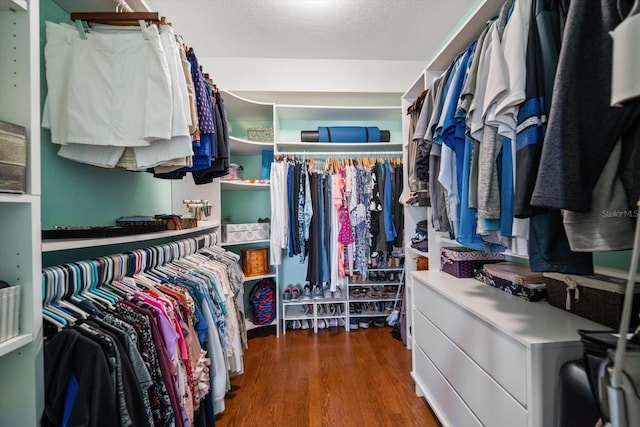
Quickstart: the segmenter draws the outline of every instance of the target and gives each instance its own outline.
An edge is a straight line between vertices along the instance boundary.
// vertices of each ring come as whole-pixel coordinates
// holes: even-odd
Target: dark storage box
[[[458,278],[473,278],[476,270],[482,268],[484,264],[500,262],[504,260],[504,254],[500,253],[489,253],[477,251],[462,247],[443,247],[441,250],[441,270]]]
[[[609,327],[618,331],[623,305],[626,280],[621,278],[601,275],[591,276],[584,276],[556,273],[543,273],[547,278],[547,295],[549,304]],[[640,288],[637,282],[632,305],[631,327],[639,326],[638,314],[640,310]]]
[[[536,284],[520,283],[516,281],[507,280],[493,275],[487,272],[483,268],[475,271],[475,279],[483,283],[496,288],[505,292],[516,296],[527,301],[534,302],[547,299],[546,289],[546,285],[543,283]]]

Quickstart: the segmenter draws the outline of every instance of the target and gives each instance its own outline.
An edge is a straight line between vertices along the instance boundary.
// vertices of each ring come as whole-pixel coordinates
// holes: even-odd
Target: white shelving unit
[[[395,307],[399,308],[401,304],[403,296],[403,284],[404,280],[403,267],[391,267],[369,268],[369,277],[364,281],[349,281],[347,296],[349,304],[354,306],[356,310],[354,313],[349,312],[349,320],[351,323],[351,318],[366,318],[370,320],[377,318],[381,318],[386,319]],[[380,288],[385,295],[381,297],[372,297],[367,293]],[[359,297],[352,296],[353,291],[357,291],[365,294]],[[384,275],[384,278],[373,279],[373,274],[378,275]],[[391,308],[386,311],[386,307]]]
[[[1,0],[0,5],[0,94],[0,119],[26,128],[27,157],[25,194],[0,194],[0,233],[2,240],[0,247],[0,278],[11,285],[20,287],[19,324],[18,335],[0,343],[0,378],[3,385],[0,389],[0,426],[39,425],[43,393],[42,370],[42,329],[40,283],[41,260],[40,253],[40,76],[39,2],[35,1],[15,0]]]
[[[286,105],[274,103],[256,102],[222,91],[231,127],[231,155],[260,155],[263,150],[273,150],[275,154],[297,153],[304,152],[310,156],[319,154],[332,155],[336,152],[347,153],[363,151],[384,155],[392,153],[400,154],[402,150],[400,119],[400,106],[336,106]],[[391,131],[391,142],[379,143],[301,143],[301,130],[316,130],[318,126],[377,126],[382,130]],[[283,302],[281,321],[285,324],[282,331],[286,331],[286,321],[306,318],[313,321],[317,333],[317,319],[322,318],[340,317],[345,321],[347,330],[349,318],[347,297],[341,300],[327,299],[293,302]],[[230,191],[250,191],[269,190],[271,185],[239,181],[226,181],[221,181],[222,199]],[[274,142],[255,142],[246,140],[246,130],[250,127],[265,127],[274,129]],[[339,316],[323,314],[318,317],[318,306],[324,304],[344,304],[343,314]],[[304,303],[313,305],[313,313],[303,314],[300,309]],[[227,247],[260,242],[231,243],[223,243]],[[247,175],[245,170],[244,180],[254,178]],[[278,289],[280,294],[284,289]]]
[[[283,301],[283,314],[282,318],[283,328],[283,333],[286,333],[288,321],[301,321],[306,320],[312,324],[308,330],[318,333],[318,320],[321,319],[327,321],[331,319],[341,319],[344,323],[343,327],[347,332],[349,329],[349,309],[347,300],[344,296],[343,298],[313,298],[305,300],[301,299],[297,301]],[[326,313],[326,309],[334,304],[336,308],[336,314]],[[303,306],[311,306],[311,311],[303,312]],[[339,305],[341,312],[337,312]],[[322,312],[319,310],[322,306]]]

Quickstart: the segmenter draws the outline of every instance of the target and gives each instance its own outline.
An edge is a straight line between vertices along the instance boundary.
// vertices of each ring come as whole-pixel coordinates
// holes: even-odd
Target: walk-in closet
[[[138,427],[283,426],[574,427],[639,425],[640,279],[636,278],[640,253],[640,86],[640,0],[400,0],[239,0],[0,0],[0,385],[0,427]]]

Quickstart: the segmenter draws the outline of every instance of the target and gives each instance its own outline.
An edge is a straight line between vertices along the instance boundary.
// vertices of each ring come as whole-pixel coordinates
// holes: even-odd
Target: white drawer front
[[[414,281],[414,298],[416,309],[429,319],[452,341],[523,405],[527,407],[527,363],[526,348],[521,344],[505,335],[493,327],[418,281]],[[414,320],[413,330],[416,335],[420,327],[416,325]]]
[[[414,332],[420,347],[482,423],[488,426],[507,426],[514,427],[527,425],[527,410],[459,348],[444,335],[426,318],[420,313],[416,313],[414,317]]]
[[[444,426],[457,427],[467,427],[482,426],[479,420],[475,417],[471,411],[442,376],[421,349],[418,347],[413,349],[413,356],[415,360],[416,371],[414,373],[425,388],[425,397]]]

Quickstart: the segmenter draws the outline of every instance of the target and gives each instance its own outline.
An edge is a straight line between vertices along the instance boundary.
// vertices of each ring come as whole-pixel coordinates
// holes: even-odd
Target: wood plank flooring
[[[416,396],[413,382],[410,376],[411,364],[410,350],[391,336],[389,327],[380,328],[373,327],[349,332],[336,328],[321,330],[316,335],[307,330],[288,331],[276,339],[275,334],[255,336],[249,339],[249,347],[244,355],[245,373],[231,378],[232,389],[226,395],[224,412],[216,417],[216,427],[283,426],[287,427],[326,426],[365,426],[369,427],[406,426],[440,427],[439,423],[424,399]]]

